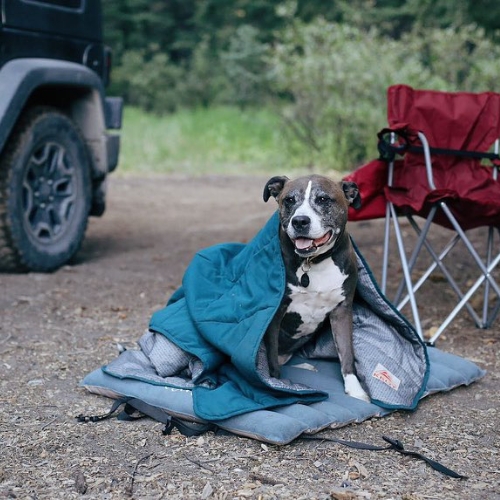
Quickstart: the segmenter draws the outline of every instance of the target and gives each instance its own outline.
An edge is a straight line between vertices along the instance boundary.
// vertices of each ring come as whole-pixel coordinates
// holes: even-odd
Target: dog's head
[[[332,248],[339,234],[343,232],[347,221],[347,214],[349,205],[359,209],[361,202],[358,187],[354,182],[336,182],[324,176],[312,175],[291,180],[284,176],[274,177],[267,182],[264,189],[263,197],[266,202],[272,196],[278,201],[281,226],[293,243],[297,254],[302,257],[310,257],[324,253]]]

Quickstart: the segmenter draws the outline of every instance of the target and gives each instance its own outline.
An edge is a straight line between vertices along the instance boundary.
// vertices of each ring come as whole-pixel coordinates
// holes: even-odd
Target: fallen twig
[[[58,417],[56,417],[50,421],[42,426],[41,429],[42,430],[44,430],[53,423],[58,420]]]
[[[139,465],[144,461],[151,457],[154,453],[151,453],[139,459],[136,463],[134,469],[132,473],[130,484],[126,489],[126,494],[129,496],[133,496],[133,490],[135,479],[138,469]]]
[[[196,465],[212,473],[214,473],[214,471],[212,468],[208,467],[202,463],[198,461],[191,458],[185,454],[184,455],[184,456],[187,460]]]
[[[4,343],[11,339],[12,338],[12,334],[9,332],[5,337],[5,338],[0,339],[0,343]]]

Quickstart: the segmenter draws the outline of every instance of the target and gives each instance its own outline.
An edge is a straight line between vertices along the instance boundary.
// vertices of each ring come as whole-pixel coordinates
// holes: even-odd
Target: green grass
[[[125,107],[121,143],[120,163],[117,172],[146,174],[151,173],[172,173],[192,175],[212,173],[217,174],[249,174],[285,172],[289,167],[286,150],[280,131],[280,118],[268,110],[242,110],[235,107],[215,107],[207,109],[183,110],[171,115],[160,117],[146,113],[136,108]]]

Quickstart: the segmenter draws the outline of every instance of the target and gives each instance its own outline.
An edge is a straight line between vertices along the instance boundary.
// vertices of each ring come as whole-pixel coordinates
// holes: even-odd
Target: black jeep
[[[78,250],[83,239],[89,215],[101,216],[105,208],[105,185],[107,174],[116,168],[119,152],[119,135],[108,131],[121,128],[122,99],[105,97],[105,88],[109,79],[111,60],[110,50],[103,45],[101,5],[99,0],[0,0],[1,14],[0,39],[0,270],[49,272],[56,269],[68,261]]]

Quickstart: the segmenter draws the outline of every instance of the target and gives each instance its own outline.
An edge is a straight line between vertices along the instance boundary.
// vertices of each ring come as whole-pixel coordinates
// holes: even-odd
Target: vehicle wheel
[[[68,117],[54,108],[35,107],[25,113],[14,130],[0,159],[0,271],[22,271],[51,272],[67,262],[79,249],[85,233],[91,202],[91,187],[88,152],[79,131]]]

